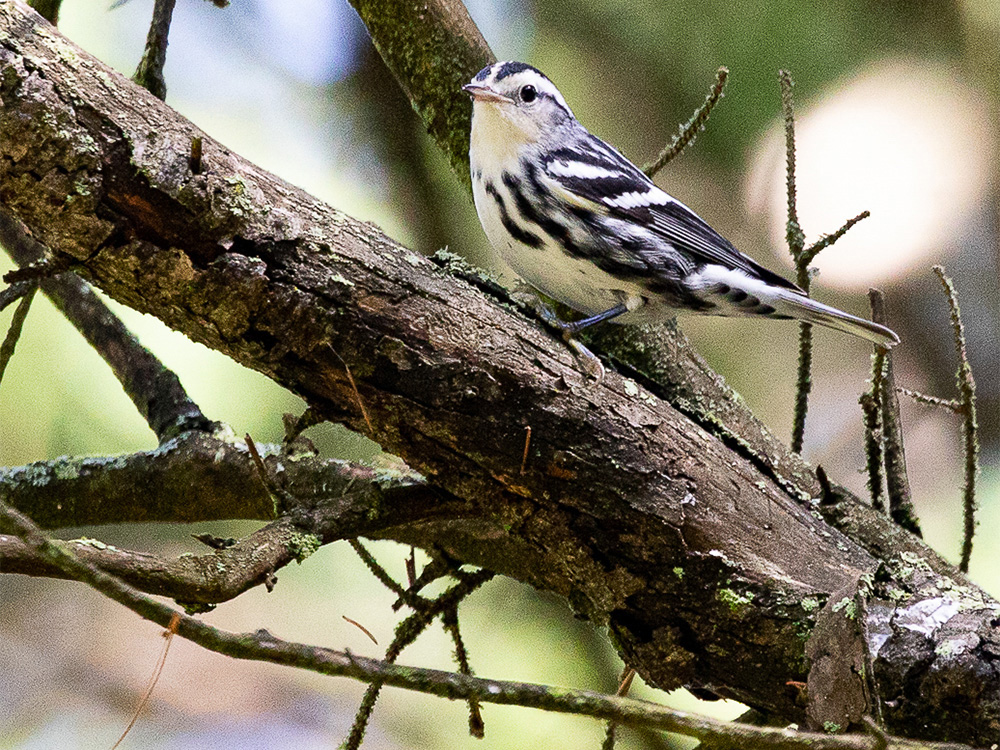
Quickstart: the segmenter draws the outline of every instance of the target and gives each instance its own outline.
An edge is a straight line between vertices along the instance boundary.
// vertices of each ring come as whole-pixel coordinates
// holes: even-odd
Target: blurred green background
[[[756,259],[786,272],[778,68],[789,68],[796,81],[801,218],[811,240],[867,208],[874,215],[819,259],[815,296],[863,315],[868,285],[886,290],[893,324],[904,340],[896,358],[899,384],[951,397],[955,365],[945,302],[929,266],[942,262],[953,276],[962,299],[979,392],[983,440],[981,527],[998,523],[996,466],[1000,433],[1000,287],[997,256],[997,127],[1000,8],[995,1],[848,0],[840,3],[586,0],[478,2],[469,9],[499,58],[530,61],[553,78],[582,122],[640,164],[651,159],[702,100],[720,64],[732,71],[725,98],[694,145],[656,179]],[[181,0],[175,12],[166,67],[168,103],[228,147],[356,217],[372,221],[403,242],[426,253],[444,247],[497,270],[470,203],[375,53],[360,21],[344,0],[243,0],[222,11],[199,0]],[[0,586],[0,748],[109,748],[127,721],[163,646],[157,629],[77,584],[6,577]],[[150,705],[124,747],[159,748],[329,748],[343,739],[364,688],[357,683],[224,659],[177,640]],[[105,455],[152,448],[156,442],[104,364],[46,301],[37,300],[0,393],[0,465],[17,465],[62,455]],[[564,603],[509,581],[494,581],[464,605],[462,623],[475,669],[480,675],[612,691],[621,666],[599,630],[573,619]],[[265,627],[281,636],[377,656],[382,652],[341,616],[360,621],[386,645],[395,622],[390,595],[367,574],[346,545],[334,545],[280,574],[275,592],[253,591],[205,616],[207,621],[236,631]],[[485,706],[486,741],[469,738],[463,705],[387,690],[376,710],[365,748],[598,748],[604,728],[595,722],[503,707]],[[146,317],[121,309],[124,320],[178,375],[207,415],[265,442],[281,439],[281,414],[302,409],[296,397]],[[681,327],[775,433],[788,439],[797,348],[794,324],[682,318]],[[805,456],[863,495],[860,393],[866,388],[870,352],[863,342],[820,330]],[[959,546],[961,463],[959,425],[952,416],[904,401],[903,418],[915,499],[929,543],[954,560]],[[128,76],[141,55],[153,2],[133,0],[111,11],[105,0],[65,0],[60,27],[73,41]],[[65,532],[165,554],[204,552],[189,533],[246,534],[247,524],[75,529]],[[327,455],[378,461],[377,445],[327,424],[308,433]],[[450,643],[434,630],[404,652],[402,662],[449,668]],[[972,573],[994,595],[1000,594],[996,545],[983,533],[973,554]],[[730,703],[704,704],[677,692],[655,699],[730,718],[742,710]],[[406,549],[384,542],[373,546],[390,570],[401,576]],[[660,748],[672,741],[625,731],[619,748]]]

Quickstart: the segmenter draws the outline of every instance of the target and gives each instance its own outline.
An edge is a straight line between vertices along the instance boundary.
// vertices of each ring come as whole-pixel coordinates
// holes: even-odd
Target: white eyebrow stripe
[[[547,170],[554,176],[588,179],[617,178],[625,176],[622,172],[579,161],[552,161]]]
[[[572,114],[570,109],[564,98],[559,90],[550,80],[543,75],[533,70],[528,69],[513,75],[521,86],[528,84],[534,85],[539,92],[547,94],[553,97],[561,107]]]
[[[601,200],[607,205],[623,209],[629,209],[643,206],[654,205],[665,205],[673,200],[664,192],[655,188],[644,191],[637,191],[625,193],[612,197],[606,197]]]

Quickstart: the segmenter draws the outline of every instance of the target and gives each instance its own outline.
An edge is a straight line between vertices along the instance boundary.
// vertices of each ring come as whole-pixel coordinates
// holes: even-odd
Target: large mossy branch
[[[465,96],[460,94],[461,85],[468,82],[474,72],[495,61],[495,57],[461,0],[433,0],[417,3],[400,0],[350,0],[366,25],[376,47],[425,124],[428,132],[445,154],[457,176],[471,189],[468,156],[468,134],[471,121],[471,109]]]
[[[792,720],[804,718],[799,699],[787,686],[808,676],[804,646],[825,602],[845,591],[870,596],[856,582],[898,556],[888,523],[848,501],[816,506],[825,513],[836,507],[853,519],[863,545],[849,539],[798,503],[819,493],[815,477],[805,464],[787,463],[773,442],[763,460],[752,441],[711,408],[717,397],[738,420],[745,410],[704,367],[696,391],[611,374],[599,385],[580,373],[573,357],[544,331],[450,274],[447,261],[426,259],[227,151],[157,100],[77,49],[16,0],[0,7],[0,200],[37,238],[111,296],[177,329],[302,395],[316,411],[366,433],[425,475],[431,484],[465,501],[461,515],[383,530],[383,536],[430,546],[565,596],[577,612],[610,629],[624,658],[654,685],[699,685]],[[979,684],[983,696],[996,696],[996,683],[979,670],[989,651],[938,652],[929,660],[922,650],[900,648],[890,666],[900,668],[907,689],[924,673],[947,674],[951,684]],[[906,708],[922,710],[924,735],[944,732],[947,694],[907,692]],[[972,596],[963,630],[984,634],[995,604]],[[984,700],[960,727],[970,739],[988,737],[991,702]],[[909,597],[919,597],[913,572],[892,567],[882,581]],[[914,539],[906,542],[928,577],[951,569]],[[191,137],[203,137],[203,174],[192,175],[187,167]],[[692,407],[681,412],[657,396],[679,394]],[[530,451],[524,462],[525,427],[531,427]]]
[[[215,435],[192,430],[152,450],[114,457],[65,457],[20,467],[0,469],[0,491],[11,505],[29,514],[40,527],[48,529],[123,523],[196,523],[220,520],[274,520],[278,509],[257,475],[244,441],[224,432]],[[381,470],[305,454],[281,454],[276,446],[262,446],[264,464],[284,490],[292,494],[301,505],[329,502],[340,494],[368,492],[365,502],[374,509],[400,500],[414,491],[433,493],[418,474]]]

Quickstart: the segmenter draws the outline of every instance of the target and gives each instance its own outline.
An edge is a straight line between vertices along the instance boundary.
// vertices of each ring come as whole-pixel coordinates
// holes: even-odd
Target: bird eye
[[[535,87],[531,85],[524,85],[520,91],[520,98],[525,103],[532,103],[537,97],[537,91]]]

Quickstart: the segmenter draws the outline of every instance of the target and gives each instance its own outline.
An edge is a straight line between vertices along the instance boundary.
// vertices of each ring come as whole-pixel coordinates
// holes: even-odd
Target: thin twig
[[[635,670],[625,664],[619,683],[619,686],[616,692],[617,696],[622,697],[627,696],[633,681],[636,674]],[[602,750],[614,750],[618,723],[611,719],[607,724],[605,738],[602,744]]]
[[[417,578],[416,566],[415,547],[411,545],[409,553],[404,562],[408,585],[411,589],[416,582]]]
[[[810,264],[822,250],[832,245],[856,224],[869,216],[869,212],[865,211],[849,220],[833,233],[822,237],[807,248],[805,244],[805,236],[799,221],[797,204],[795,125],[792,89],[795,85],[788,70],[779,70],[786,151],[786,200],[787,206],[786,241],[795,266],[797,284],[808,296],[811,284]],[[812,387],[811,369],[813,357],[813,325],[806,322],[799,322],[799,345],[791,448],[794,453],[802,453],[809,398]]]
[[[180,621],[180,614],[176,612],[164,634],[165,644],[145,690],[139,702],[131,719],[121,735],[110,749],[114,750],[119,747],[136,723],[143,709],[147,704],[164,668],[172,641]]]
[[[14,350],[24,328],[24,321],[28,316],[28,312],[31,308],[31,302],[35,297],[35,291],[39,286],[31,282],[30,288],[22,297],[10,321],[10,326],[7,330],[7,335],[0,346],[0,382],[3,382],[3,375],[7,370],[7,366],[14,355]]]
[[[787,206],[786,241],[795,264],[798,285],[808,293],[809,283],[808,266],[801,263],[805,241],[804,234],[799,223],[797,209],[795,137],[794,132],[794,114],[792,92],[793,82],[789,71],[779,70],[786,150],[786,202]],[[812,387],[811,371],[812,357],[812,324],[801,322],[800,327],[796,396],[794,407],[791,448],[794,453],[802,453],[809,394]]]
[[[429,584],[446,576],[455,574],[457,568],[455,564],[444,555],[435,555],[410,582],[405,595],[398,598],[391,607],[393,611],[398,611],[404,604],[408,604],[414,596],[423,601],[425,597],[418,597],[418,592]],[[407,573],[409,579],[409,569]]]
[[[442,625],[452,638],[455,649],[454,653],[460,674],[471,676],[473,675],[470,664],[467,649],[461,636],[456,606],[442,612]],[[468,700],[469,710],[469,727],[470,735],[478,739],[483,739],[485,735],[485,726],[479,701],[473,697]]]
[[[717,70],[715,82],[705,100],[686,123],[680,126],[679,132],[661,152],[655,160],[643,167],[643,172],[650,178],[654,177],[665,165],[678,156],[689,145],[693,142],[707,121],[713,109],[723,95],[725,85],[729,72],[728,68],[722,66]]]
[[[739,724],[681,712],[645,701],[576,690],[553,690],[542,685],[484,679],[418,667],[401,667],[344,652],[281,640],[262,630],[254,633],[232,633],[211,626],[145,595],[51,542],[31,520],[7,504],[0,495],[0,531],[18,536],[39,556],[62,570],[67,577],[84,583],[148,620],[169,628],[176,617],[176,634],[209,650],[228,656],[294,667],[332,676],[344,676],[365,682],[377,679],[388,686],[399,687],[445,698],[466,700],[473,695],[485,703],[523,706],[608,720],[613,719],[623,725],[652,728],[706,740],[727,740],[735,745],[771,750],[870,750],[872,738],[862,735],[829,735]],[[954,743],[916,742],[890,737],[890,747],[905,750],[970,750],[967,746]]]
[[[368,428],[370,436],[374,436],[374,429],[359,391],[350,369],[346,361],[342,358],[340,354],[331,347],[328,347],[333,354],[338,358],[344,367],[349,383],[352,388],[363,418]]]
[[[246,433],[244,438],[247,449],[256,471],[257,477],[273,503],[275,515],[281,516],[281,509],[294,508],[297,504],[294,497],[286,490],[278,485],[267,468],[250,434]]]
[[[414,608],[424,606],[430,601],[411,592],[394,580],[390,574],[384,569],[358,539],[349,539],[349,544],[369,570],[380,582],[407,604]]]
[[[876,510],[884,512],[885,506],[882,494],[883,479],[882,474],[883,461],[882,456],[881,416],[877,401],[872,391],[866,391],[859,399],[864,417],[866,465],[868,479],[867,483],[872,501],[872,505]]]
[[[808,274],[803,279],[800,261],[805,243],[805,238],[798,219],[797,208],[795,128],[792,89],[794,85],[791,75],[787,70],[779,70],[786,150],[786,201],[787,207],[786,240],[795,261],[799,286],[808,291]]]
[[[492,571],[480,570],[465,580],[461,580],[434,600],[430,601],[405,619],[397,626],[393,640],[387,648],[384,660],[387,664],[394,664],[403,649],[414,641],[438,615],[458,606],[461,601],[494,576]],[[342,746],[343,750],[357,750],[362,742],[373,710],[381,690],[385,682],[379,679],[373,679],[368,686],[349,733]]]
[[[868,491],[871,496],[873,508],[881,513],[885,513],[885,502],[882,498],[883,479],[882,470],[890,464],[887,457],[885,413],[883,395],[888,387],[889,350],[878,345],[872,357],[872,388],[860,398],[861,411],[864,416],[865,430],[865,455],[868,473]],[[873,316],[877,314],[876,309],[882,302],[873,289],[868,292]],[[880,311],[884,318],[885,310],[883,306]],[[890,497],[890,509],[893,504]]]
[[[811,368],[812,362],[812,325],[805,322],[799,322],[799,345],[796,382],[796,392],[794,404],[791,449],[794,453],[801,454],[804,444],[805,427],[808,410],[808,401],[812,386]]]
[[[30,292],[37,286],[33,281],[19,281],[11,284],[0,292],[0,312],[1,312],[16,301],[22,298]]]
[[[896,391],[907,396],[915,401],[927,405],[942,408],[957,414],[962,412],[962,403],[956,399],[945,399],[929,395],[903,387],[897,387]]]
[[[46,252],[42,246],[30,236],[25,228],[13,217],[7,216],[0,220],[0,242],[13,258],[21,264],[18,268],[12,269],[2,275],[3,282],[11,284],[27,281],[49,279],[70,269],[72,265],[72,258],[65,256],[54,257]],[[33,258],[32,262],[24,262],[23,257]]]
[[[5,371],[14,353],[18,341],[21,335],[25,321],[37,288],[37,284],[31,283],[30,288],[22,297],[12,317],[11,323],[6,336],[0,347],[0,382],[2,382]]]
[[[954,285],[942,266],[938,265],[933,268],[940,280],[948,300],[956,352],[959,362],[956,377],[963,420],[965,471],[963,492],[964,528],[960,567],[961,572],[968,572],[976,524],[976,483],[979,470],[979,451],[975,385],[972,370],[968,360],[964,327]]]
[[[848,220],[837,230],[831,234],[825,235],[808,247],[803,249],[801,256],[801,265],[807,268],[821,251],[829,247],[840,239],[852,228],[861,221],[870,217],[870,212],[866,210],[856,216]]]
[[[523,476],[525,474],[529,453],[532,430],[530,425],[525,427],[525,440],[521,465],[519,474]]]
[[[378,645],[378,641],[368,628],[367,628],[357,621],[342,614],[342,617],[345,621],[354,626],[366,635],[374,644]]]
[[[170,24],[176,0],[155,0],[152,18],[147,36],[144,52],[133,78],[136,83],[145,88],[158,98],[164,101],[166,94],[166,87],[163,71],[165,63]]]
[[[886,486],[890,516],[897,524],[918,536],[922,536],[918,520],[913,506],[907,472],[905,453],[891,350],[878,346],[876,350],[884,359],[883,374],[875,393],[881,412],[881,418]],[[880,290],[870,288],[869,295],[873,321],[883,325],[889,325],[884,296]]]

